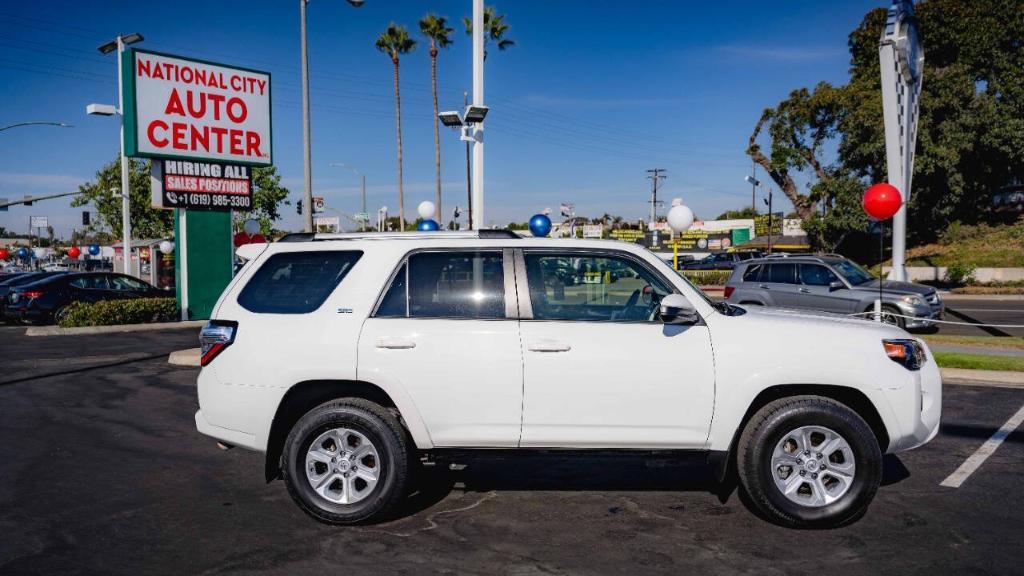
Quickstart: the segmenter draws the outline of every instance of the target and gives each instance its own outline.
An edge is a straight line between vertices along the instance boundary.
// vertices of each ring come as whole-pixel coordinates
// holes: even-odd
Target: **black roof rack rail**
[[[501,229],[479,229],[478,234],[480,239],[521,239],[522,237],[511,230]]]
[[[303,232],[299,233],[289,233],[277,240],[277,242],[306,242],[315,240],[315,234],[311,232]]]

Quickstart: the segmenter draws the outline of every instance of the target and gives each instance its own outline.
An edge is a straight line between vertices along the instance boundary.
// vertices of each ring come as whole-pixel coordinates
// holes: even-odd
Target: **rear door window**
[[[772,283],[795,284],[795,272],[796,266],[792,263],[772,263],[769,268],[769,277],[767,281]]]
[[[506,318],[503,257],[500,251],[447,252],[425,252],[412,254],[397,272],[376,313],[377,317],[495,319]]]
[[[310,251],[280,253],[272,256],[257,270],[238,296],[238,303],[247,310],[257,313],[288,314],[305,314],[317,310],[343,279],[362,255],[362,251]]]

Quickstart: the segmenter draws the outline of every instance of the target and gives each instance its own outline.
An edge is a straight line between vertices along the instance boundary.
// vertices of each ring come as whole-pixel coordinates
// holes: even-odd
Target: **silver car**
[[[729,302],[744,305],[774,306],[849,314],[874,311],[874,303],[881,293],[883,320],[907,329],[929,328],[935,324],[929,320],[941,319],[944,314],[944,304],[934,288],[916,283],[880,280],[854,262],[837,255],[780,255],[738,263],[725,286],[725,296]]]

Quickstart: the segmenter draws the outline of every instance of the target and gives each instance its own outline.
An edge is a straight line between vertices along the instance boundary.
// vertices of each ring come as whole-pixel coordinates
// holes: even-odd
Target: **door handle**
[[[802,293],[810,293],[810,290],[806,288],[799,288],[798,291]]]
[[[571,350],[571,346],[567,343],[550,340],[540,340],[538,341],[533,341],[528,344],[528,348],[530,351],[541,352],[566,352]]]
[[[757,287],[760,289],[765,289],[766,291],[770,287],[764,284],[761,284]]]
[[[416,343],[412,340],[407,338],[402,338],[385,337],[377,339],[376,348],[391,349],[411,349],[416,347]]]

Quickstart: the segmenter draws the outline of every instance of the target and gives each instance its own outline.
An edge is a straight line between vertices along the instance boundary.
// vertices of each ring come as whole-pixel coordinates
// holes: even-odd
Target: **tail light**
[[[201,354],[200,365],[205,367],[224,350],[233,343],[237,332],[238,323],[233,321],[217,320],[210,320],[203,328],[200,334]]]
[[[25,291],[20,293],[23,298],[33,299],[38,298],[44,295],[44,292],[39,290],[31,290],[29,291]]]
[[[725,286],[724,289],[724,296],[726,299],[730,298],[734,291],[735,291],[735,287],[733,286]]]

